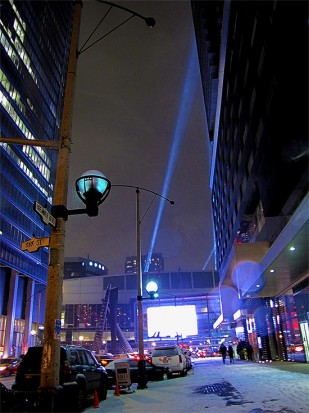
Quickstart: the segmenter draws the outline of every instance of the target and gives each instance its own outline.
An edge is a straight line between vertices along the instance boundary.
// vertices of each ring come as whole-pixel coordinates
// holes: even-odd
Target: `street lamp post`
[[[136,228],[137,250],[137,263],[138,275],[137,302],[138,331],[139,360],[138,363],[138,389],[143,389],[147,388],[147,384],[146,369],[144,353],[144,346],[143,307],[142,303],[143,299],[142,295],[143,289],[142,290],[143,284],[141,262],[141,252],[140,229],[141,222],[140,217],[140,208],[139,204],[140,188],[136,188]],[[168,201],[172,206],[175,201],[171,201],[163,196],[148,190],[144,189],[144,190],[154,193],[155,197],[158,196]]]
[[[140,190],[142,190],[153,194],[154,196],[150,204],[151,205],[153,201],[157,196],[174,205],[174,201],[170,200],[162,195],[148,189],[129,185],[119,185],[113,184],[112,187],[119,187],[136,188],[136,237],[137,259],[137,314],[138,336],[139,362],[138,360],[138,389],[143,389],[147,388],[146,368],[145,363],[144,352],[144,348],[143,307],[142,303],[143,299],[142,295],[143,289],[142,271],[141,264],[141,242],[140,229],[141,225],[140,212]],[[149,207],[148,207],[143,217],[143,219],[148,211]]]
[[[143,317],[142,294],[142,279],[141,256],[141,251],[140,228],[141,223],[140,218],[140,202],[139,204],[140,191],[138,187],[136,190],[136,233],[137,255],[137,268],[138,272],[137,287],[137,306],[138,328],[138,336],[139,354],[138,367],[139,375],[138,388],[141,389],[147,388],[147,384],[145,368],[144,350],[143,325]]]

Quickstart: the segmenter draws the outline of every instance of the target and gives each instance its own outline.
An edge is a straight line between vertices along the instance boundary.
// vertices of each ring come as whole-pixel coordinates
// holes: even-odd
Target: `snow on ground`
[[[292,371],[284,371],[266,364],[261,364],[236,360],[234,364],[229,364],[229,359],[224,366],[220,358],[197,360],[194,364],[194,369],[185,377],[176,377],[168,381],[148,383],[148,388],[143,390],[137,390],[135,386],[130,387],[135,393],[115,396],[113,391],[109,391],[107,400],[101,402],[99,408],[90,407],[85,410],[86,413],[102,412],[117,413],[227,413],[309,413],[309,375],[298,372],[297,368]],[[309,365],[307,371],[309,373]]]

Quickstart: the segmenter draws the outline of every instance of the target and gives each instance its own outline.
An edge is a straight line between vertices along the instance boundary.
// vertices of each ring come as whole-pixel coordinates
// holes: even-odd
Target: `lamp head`
[[[145,18],[146,25],[149,27],[153,28],[156,24],[156,22],[154,18],[150,17],[149,18]]]
[[[106,178],[104,174],[99,171],[95,170],[91,170],[84,173],[81,177],[76,180],[76,191],[80,199],[85,203],[88,216],[96,216],[98,213],[98,207],[107,197],[110,191],[111,185],[110,181]]]
[[[146,288],[147,293],[149,294],[151,299],[157,298],[158,296],[158,284],[156,282],[152,281],[151,281],[147,283]]]

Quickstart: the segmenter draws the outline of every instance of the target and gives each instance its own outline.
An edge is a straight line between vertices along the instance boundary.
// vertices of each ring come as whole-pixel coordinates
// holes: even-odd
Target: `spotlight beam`
[[[193,76],[196,69],[196,50],[194,40],[188,62],[188,66],[184,84],[182,96],[177,118],[168,164],[162,192],[163,194],[167,193],[172,177],[185,131],[188,118],[192,107],[194,95],[197,83],[197,78]],[[150,260],[152,255],[157,235],[163,212],[165,206],[163,200],[161,200],[154,228],[150,247],[148,251],[148,255],[145,268],[145,272],[148,272]]]

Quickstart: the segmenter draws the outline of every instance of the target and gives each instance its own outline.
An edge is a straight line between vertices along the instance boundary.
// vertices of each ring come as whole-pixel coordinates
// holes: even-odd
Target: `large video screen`
[[[195,305],[187,305],[183,306],[171,306],[149,307],[147,311],[148,338],[155,337],[175,337],[178,335],[184,337],[198,334],[196,311]]]

